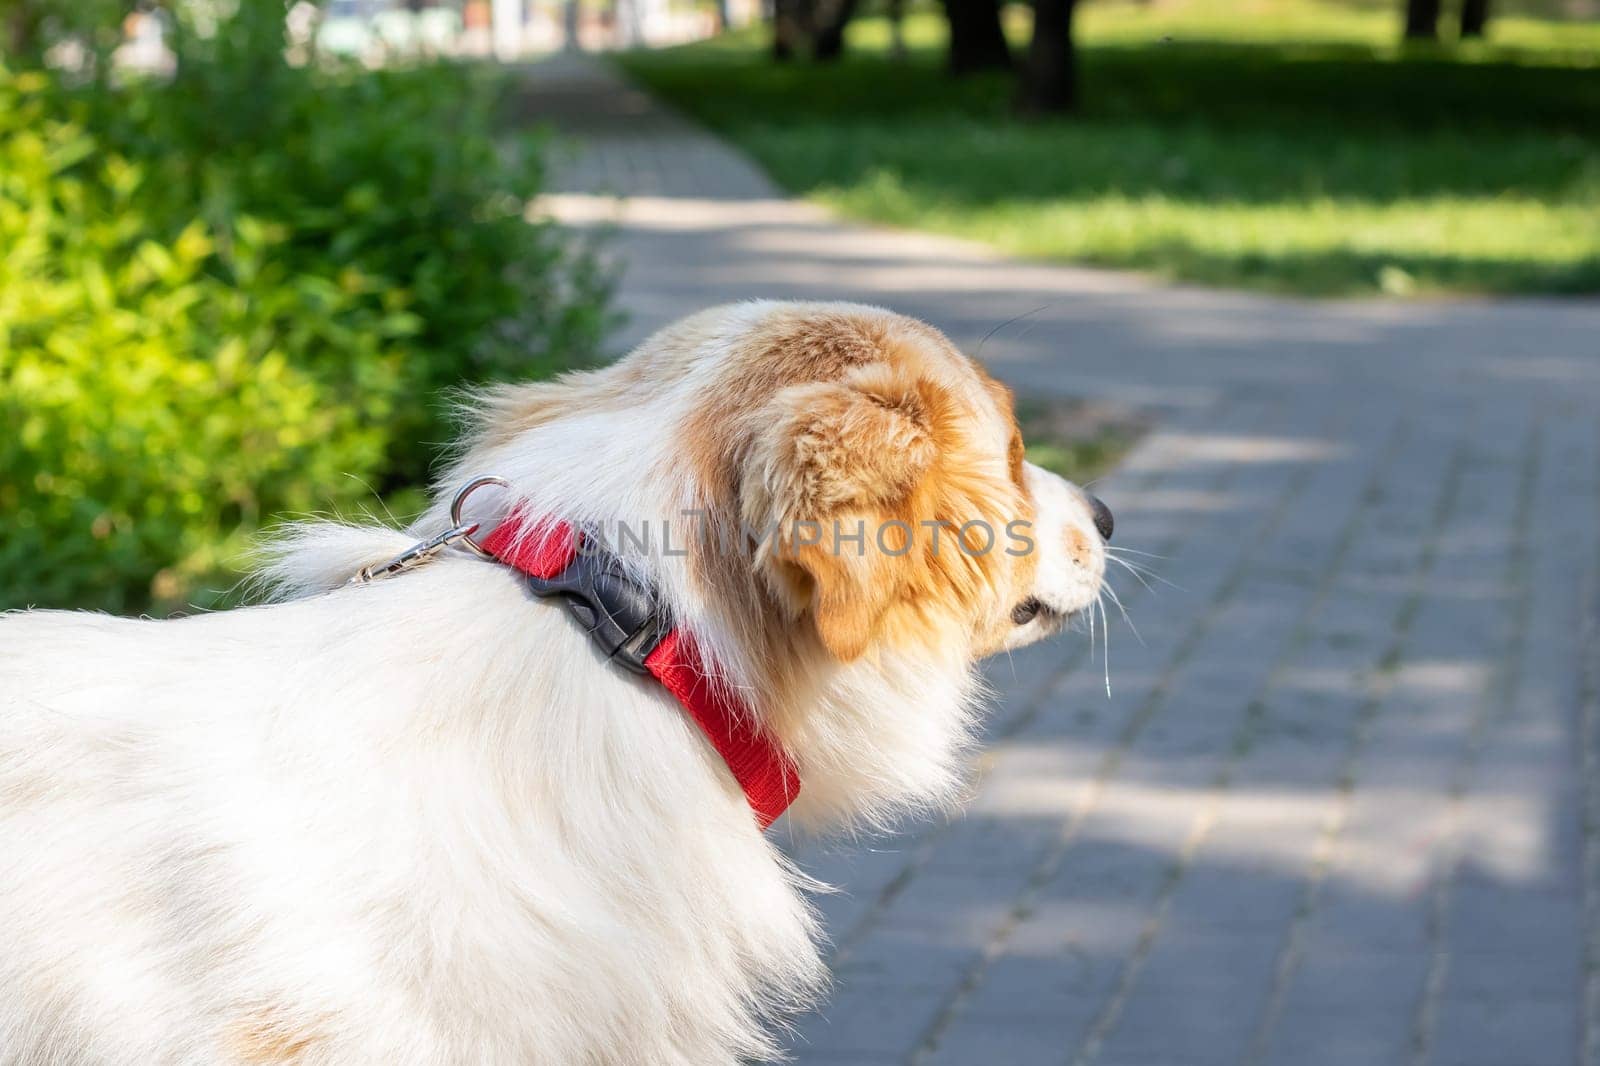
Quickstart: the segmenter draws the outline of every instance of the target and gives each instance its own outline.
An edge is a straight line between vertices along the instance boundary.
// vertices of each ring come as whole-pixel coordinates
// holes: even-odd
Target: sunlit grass
[[[749,32],[694,46],[623,57],[626,67],[656,91],[745,147],[784,185],[856,218],[977,238],[1016,254],[1145,270],[1178,279],[1318,294],[1600,290],[1600,25],[1499,17],[1487,42],[1407,48],[1400,43],[1394,4],[1378,8],[1289,0],[1225,5],[1193,0],[1152,5],[1089,2],[1081,8],[1084,112],[1074,119],[1030,122],[1014,117],[1008,75],[951,80],[940,70],[944,20],[930,13],[908,19],[909,60],[891,61],[886,23],[868,18],[853,26],[851,58],[831,68],[771,63],[760,33]],[[1019,42],[1027,34],[1025,9],[1009,17]]]
[[[1110,472],[1144,434],[1148,427],[1148,420],[1133,410],[1068,398],[1043,399],[1036,397],[1018,397],[1015,414],[1026,445],[1027,460],[1080,485],[1086,485]]]

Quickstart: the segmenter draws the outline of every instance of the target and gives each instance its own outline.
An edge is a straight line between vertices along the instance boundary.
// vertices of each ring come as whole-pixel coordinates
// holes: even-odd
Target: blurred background
[[[12,531],[0,548],[0,602],[164,610],[229,603],[244,536],[274,516],[359,504],[420,483],[451,429],[440,400],[450,388],[506,375],[542,375],[605,350],[608,277],[585,247],[595,227],[556,233],[536,196],[571,173],[579,195],[626,194],[648,169],[626,159],[585,173],[573,145],[660,142],[667,120],[682,114],[725,138],[779,187],[849,219],[970,238],[1019,257],[1127,268],[1174,280],[1320,297],[1434,298],[1442,294],[1585,293],[1600,289],[1600,10],[1593,0],[1084,0],[952,0],[942,5],[893,0],[334,0],[285,4],[270,0],[0,0],[3,54],[0,227],[0,399],[12,431],[0,445],[0,502]],[[655,98],[645,111],[587,83],[592,68],[558,61],[594,49]],[[591,205],[579,222],[616,221]],[[997,307],[996,323],[1028,308]]]
[[[252,538],[284,518],[327,513],[405,521],[456,429],[452,404],[474,384],[545,376],[614,356],[673,318],[728,299],[853,298],[927,318],[1014,388],[1032,459],[1093,486],[1118,515],[1111,596],[1073,639],[989,664],[997,698],[965,811],[845,845],[776,837],[807,870],[842,887],[822,898],[837,989],[826,1008],[796,1023],[795,1059],[824,1066],[1011,1064],[1600,1066],[1600,190],[1600,9],[1595,0],[469,0],[447,3],[364,0],[0,0],[0,610],[31,605],[171,615],[238,604]]]

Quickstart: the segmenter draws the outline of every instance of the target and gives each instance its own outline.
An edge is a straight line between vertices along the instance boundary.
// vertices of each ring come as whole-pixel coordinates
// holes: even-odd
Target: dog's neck
[[[624,440],[608,429],[613,423],[561,417],[508,436],[479,440],[441,480],[442,494],[411,530],[423,537],[448,526],[450,492],[487,470],[507,478],[512,490],[493,504],[500,515],[518,506],[533,514],[558,515],[577,526],[615,530],[619,520],[655,531],[658,549],[662,529],[674,528],[673,550],[627,551],[628,545],[616,544],[622,562],[650,580],[671,606],[677,625],[692,635],[698,647],[796,761],[804,787],[787,819],[816,830],[889,823],[908,812],[944,806],[959,798],[980,690],[963,639],[930,639],[925,649],[875,649],[858,661],[841,664],[821,645],[809,620],[774,602],[734,530],[715,528],[718,519],[738,521],[724,494],[673,458],[670,417],[639,424],[639,435]],[[700,536],[710,537],[709,546],[680,551]]]
[[[481,550],[525,576],[536,594],[556,596],[566,601],[576,623],[588,633],[613,667],[651,676],[673,695],[727,765],[763,830],[784,813],[800,790],[799,773],[792,759],[685,631],[674,628],[668,611],[652,587],[632,579],[621,563],[596,545],[584,546],[580,533],[561,521],[531,516],[516,510],[487,537]]]

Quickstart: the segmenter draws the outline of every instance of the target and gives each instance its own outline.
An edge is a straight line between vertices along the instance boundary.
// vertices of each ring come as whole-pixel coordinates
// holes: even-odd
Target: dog
[[[762,829],[782,811],[797,830],[863,829],[951,804],[961,794],[980,698],[975,662],[1054,634],[1096,601],[1104,574],[1111,513],[1082,490],[1026,461],[1009,391],[929,325],[883,310],[850,304],[753,302],[710,309],[661,330],[616,364],[539,383],[493,388],[472,400],[470,428],[429,509],[407,530],[313,521],[279,534],[262,569],[274,603],[160,622],[56,611],[13,612],[0,618],[0,1056],[6,1066],[465,1064],[708,1066],[782,1057],[783,1019],[815,1003],[827,984],[809,882]],[[595,616],[637,609],[644,627],[602,642]]]

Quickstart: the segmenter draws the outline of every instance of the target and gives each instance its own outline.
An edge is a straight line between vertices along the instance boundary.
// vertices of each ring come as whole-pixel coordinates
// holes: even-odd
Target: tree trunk
[[[949,40],[948,70],[957,76],[981,70],[1009,69],[1012,65],[1012,58],[1001,25],[999,0],[945,0],[950,33]]]
[[[1465,38],[1480,38],[1484,36],[1489,15],[1490,0],[1463,0],[1460,18],[1460,37]]]
[[[1404,37],[1408,40],[1433,40],[1437,38],[1437,24],[1440,12],[1440,0],[1406,0]]]
[[[890,54],[892,59],[897,62],[903,62],[907,56],[907,51],[905,43],[903,22],[904,14],[904,0],[887,0],[887,15],[890,26],[891,39]]]
[[[807,0],[773,0],[773,37],[772,54],[774,59],[780,61],[790,60],[801,50],[807,34],[809,7]]]
[[[582,50],[581,33],[581,11],[579,5],[579,0],[566,0],[562,7],[563,31],[563,50],[571,52],[577,52]]]
[[[836,61],[843,53],[843,31],[856,10],[858,0],[835,0],[835,2],[823,4],[820,10],[815,13],[816,27],[813,34],[812,55],[814,60],[824,62]]]
[[[34,4],[24,0],[11,0],[10,4],[0,4],[0,11],[4,11],[6,36],[4,57],[15,65],[39,63],[42,51],[40,38],[41,14]]]
[[[1072,18],[1075,0],[1034,0],[1035,20],[1033,34],[1020,78],[1019,106],[1025,113],[1070,113],[1077,108],[1077,77],[1075,49],[1072,38]]]

